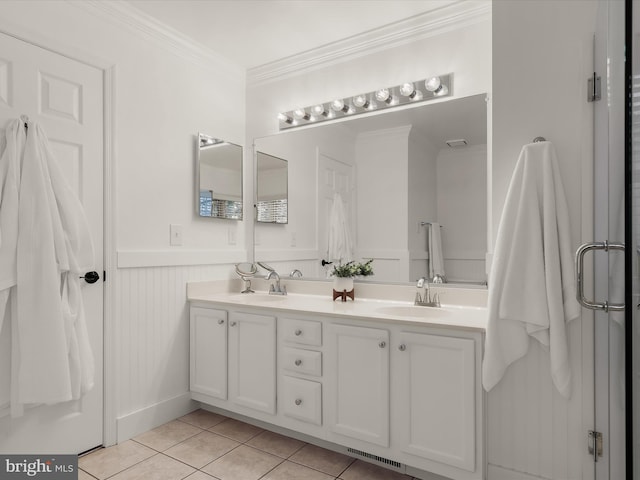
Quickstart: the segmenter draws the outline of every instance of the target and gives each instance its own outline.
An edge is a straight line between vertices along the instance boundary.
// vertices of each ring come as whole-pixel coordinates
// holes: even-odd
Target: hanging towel
[[[17,246],[15,254],[16,283],[10,294],[14,299],[15,308],[10,308],[12,327],[12,402],[19,404],[53,404],[78,398],[93,386],[94,360],[88,338],[81,297],[80,276],[86,271],[92,269],[94,253],[87,221],[80,202],[66,181],[52,153],[44,132],[36,123],[29,122],[24,148],[11,153],[8,141],[0,170],[5,169],[4,160],[8,153],[17,157],[21,166],[18,185],[18,203],[12,207],[0,203],[0,219],[4,214],[14,218],[17,211]],[[23,123],[15,120],[7,131],[17,128],[24,131]],[[4,241],[0,248],[2,261],[6,255]],[[12,412],[18,411],[17,406],[12,404]]]
[[[490,274],[488,307],[489,313],[483,368],[483,384],[487,392],[499,382],[509,365],[526,354],[531,336],[550,352],[551,378],[558,391],[567,399],[571,394],[571,380],[566,333],[566,324],[579,315],[571,244],[569,215],[554,148],[549,141],[525,145],[522,150],[509,187],[495,245],[495,252]]]
[[[330,261],[335,262],[344,263],[353,260],[353,245],[350,233],[350,227],[347,221],[344,205],[340,194],[336,192],[333,198],[333,203],[329,219],[328,244],[327,256]]]
[[[431,282],[437,275],[443,278],[445,278],[444,262],[443,257],[441,235],[441,227],[439,223],[432,222],[428,229],[428,243],[429,249],[428,253],[429,257],[429,270],[428,275]]]

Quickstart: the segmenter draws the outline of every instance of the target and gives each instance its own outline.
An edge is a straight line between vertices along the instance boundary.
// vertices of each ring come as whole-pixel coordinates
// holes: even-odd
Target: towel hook
[[[28,128],[28,124],[29,118],[27,115],[23,114],[21,115],[20,116],[20,121],[24,123],[25,128]]]
[[[540,136],[533,138],[533,143],[543,142],[547,140],[544,137]]]

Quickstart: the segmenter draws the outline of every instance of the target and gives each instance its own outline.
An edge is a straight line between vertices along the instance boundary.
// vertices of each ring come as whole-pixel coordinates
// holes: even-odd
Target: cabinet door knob
[[[300,336],[302,334],[302,330],[300,329],[296,329],[294,333],[295,333],[296,336]]]
[[[400,351],[405,351],[406,349],[406,345],[404,344],[400,344],[398,348],[399,348]]]
[[[300,405],[302,404],[302,399],[299,399],[299,398],[295,400],[295,405],[299,406]]]
[[[385,348],[386,346],[386,342],[384,341],[380,341],[379,343],[379,347],[381,348]]]
[[[236,326],[236,321],[233,321],[229,324],[233,327]]]
[[[302,364],[302,360],[300,359],[296,359],[294,363],[295,363],[296,366],[300,366]]]
[[[223,319],[219,319],[218,322],[219,326],[220,325],[224,324],[225,321]]]

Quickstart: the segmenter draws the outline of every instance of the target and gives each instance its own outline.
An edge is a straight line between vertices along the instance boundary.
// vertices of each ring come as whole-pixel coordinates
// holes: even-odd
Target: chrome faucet
[[[414,302],[414,305],[418,306],[439,307],[441,306],[438,295],[437,293],[431,296],[430,292],[429,285],[425,278],[421,277],[417,282],[416,286],[418,290],[417,290]],[[424,292],[422,296],[420,293],[420,289],[424,288]]]
[[[290,274],[289,276],[292,278],[298,277],[296,278],[302,278],[303,276],[302,272],[298,269],[294,269]]]
[[[269,290],[269,294],[276,295],[287,295],[286,286],[281,287],[279,274],[275,270],[271,270],[267,276],[265,280],[270,280],[274,278],[276,283],[271,285]]]

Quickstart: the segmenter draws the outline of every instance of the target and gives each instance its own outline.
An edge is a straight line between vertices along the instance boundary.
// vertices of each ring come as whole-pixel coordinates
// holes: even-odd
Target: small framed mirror
[[[257,222],[265,223],[288,224],[288,161],[259,151],[258,151],[256,153],[256,181],[257,201],[256,205],[257,209]]]
[[[197,207],[198,215],[202,217],[218,218],[236,220],[242,220],[243,216],[242,163],[243,151],[242,146],[231,143],[199,132],[197,148],[197,176],[196,180],[197,192]]]

